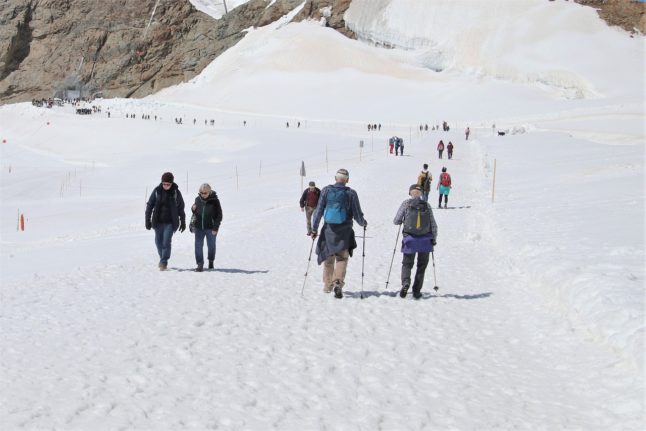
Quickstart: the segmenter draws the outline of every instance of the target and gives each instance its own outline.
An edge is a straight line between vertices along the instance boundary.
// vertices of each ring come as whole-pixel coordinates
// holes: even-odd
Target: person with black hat
[[[411,272],[417,253],[417,267],[415,277],[412,285],[414,298],[419,300],[422,296],[421,292],[424,280],[425,271],[429,261],[429,255],[436,243],[438,228],[430,205],[421,199],[423,189],[418,184],[414,184],[409,187],[409,198],[401,204],[393,221],[395,225],[403,225],[402,250],[403,255],[401,275],[402,287],[400,291],[400,297],[405,298],[411,285]]]
[[[174,181],[173,173],[167,172],[162,175],[160,184],[154,189],[149,198],[146,206],[145,217],[145,226],[147,230],[155,229],[155,242],[160,259],[158,267],[160,271],[166,271],[171,254],[171,246],[173,233],[179,229],[180,233],[184,231],[186,227],[185,219],[184,202],[178,186]]]
[[[353,229],[353,218],[360,226],[367,227],[367,222],[364,218],[356,191],[346,186],[349,180],[349,172],[345,169],[339,169],[335,176],[335,184],[326,186],[322,189],[318,204],[315,210],[312,231],[312,239],[316,239],[319,223],[323,217],[324,222],[317,245],[316,252],[318,256],[317,261],[319,265],[324,262],[323,276],[324,292],[328,293],[333,290],[336,298],[343,298],[342,291],[349,258],[357,246]]]
[[[300,207],[302,212],[305,212],[306,217],[307,233],[309,237],[312,233],[312,228],[311,219],[318,202],[321,191],[316,186],[314,181],[310,181],[309,186],[303,193],[300,199]]]

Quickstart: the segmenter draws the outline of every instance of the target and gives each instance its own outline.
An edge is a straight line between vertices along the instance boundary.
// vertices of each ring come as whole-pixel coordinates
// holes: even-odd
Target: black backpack
[[[418,235],[423,235],[430,232],[431,217],[430,213],[430,209],[427,203],[419,199],[415,199],[410,202],[403,223],[403,232],[407,234]]]

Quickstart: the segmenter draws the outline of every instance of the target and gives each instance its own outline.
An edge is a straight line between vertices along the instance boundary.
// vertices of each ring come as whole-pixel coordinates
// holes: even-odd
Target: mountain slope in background
[[[294,17],[295,21],[324,19],[326,25],[352,38],[354,34],[345,21],[345,14],[352,0],[275,0],[230,1],[229,13],[223,16],[223,2],[214,0],[194,0],[195,7],[186,0],[144,0],[136,2],[108,2],[89,0],[8,0],[0,4],[0,104],[53,96],[55,91],[62,88],[82,88],[90,95],[100,92],[106,97],[141,97],[178,83],[187,81],[199,73],[214,59],[243,38],[245,29],[269,24],[304,2],[300,13]],[[620,0],[604,1],[578,0],[599,9],[600,16],[611,24],[621,26],[629,31],[644,30],[644,4]],[[427,4],[435,17],[428,22],[449,22],[453,14],[442,0]],[[436,51],[426,58],[426,66],[435,69],[446,67],[446,53]],[[503,12],[517,7],[512,1],[494,8]],[[465,3],[475,11],[484,9],[482,3]],[[395,2],[390,8],[406,8],[411,6],[405,2]],[[384,5],[389,2],[375,0],[374,5]],[[453,27],[462,28],[459,19]],[[212,19],[196,8],[219,19]],[[456,10],[464,9],[456,2]],[[552,7],[555,15],[560,8]]]

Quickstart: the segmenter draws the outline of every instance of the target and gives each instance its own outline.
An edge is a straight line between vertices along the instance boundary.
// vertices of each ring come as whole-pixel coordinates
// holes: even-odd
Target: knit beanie
[[[174,182],[174,177],[172,173],[170,172],[166,172],[162,175],[161,180],[161,182],[172,183]]]
[[[409,188],[409,193],[413,190],[422,191],[421,187],[417,184],[412,184]]]

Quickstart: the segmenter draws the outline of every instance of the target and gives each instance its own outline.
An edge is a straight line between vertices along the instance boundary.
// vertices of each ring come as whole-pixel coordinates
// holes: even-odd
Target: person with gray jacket
[[[403,225],[402,250],[403,256],[401,274],[402,287],[400,291],[400,297],[405,298],[411,285],[411,274],[416,254],[417,256],[417,268],[414,280],[412,285],[414,298],[419,300],[422,296],[421,292],[424,280],[425,271],[429,261],[429,255],[436,243],[438,228],[430,205],[421,199],[422,189],[418,184],[414,184],[409,187],[409,194],[410,198],[402,202],[393,221],[395,225]]]

